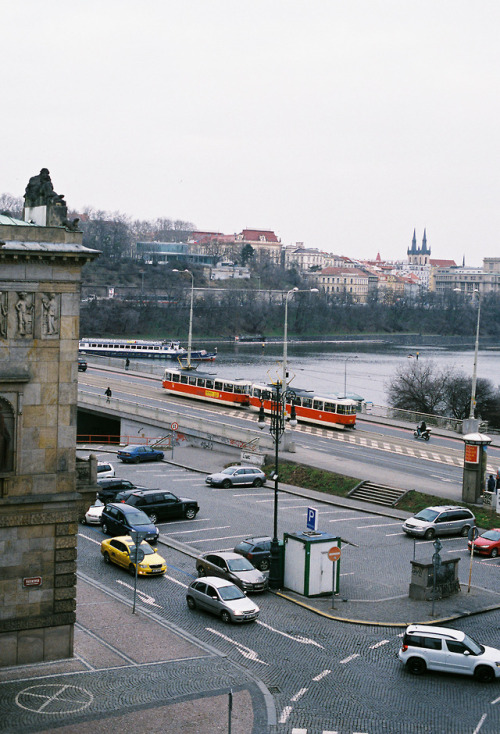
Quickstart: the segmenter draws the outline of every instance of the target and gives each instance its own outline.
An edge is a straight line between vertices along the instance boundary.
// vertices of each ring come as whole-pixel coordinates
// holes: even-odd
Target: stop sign
[[[329,549],[328,554],[328,558],[332,561],[338,561],[340,558],[341,554],[341,550],[338,546],[334,546]]]

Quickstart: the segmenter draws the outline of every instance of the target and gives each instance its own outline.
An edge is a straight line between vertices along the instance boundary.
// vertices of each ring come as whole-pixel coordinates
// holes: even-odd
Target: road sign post
[[[341,555],[341,548],[338,546],[332,546],[328,552],[328,557],[332,562],[332,609],[335,609],[335,605],[334,601],[336,588],[337,564],[340,559]]]
[[[318,527],[318,521],[319,513],[316,508],[308,507],[307,510],[307,520],[306,524],[307,526],[307,530],[312,531],[317,531]]]
[[[147,536],[147,531],[131,531],[130,535],[135,545],[134,559],[135,561],[134,588],[133,602],[133,606],[132,613],[135,614],[136,601],[137,585],[138,569],[138,565],[144,558],[144,550],[139,547],[143,540],[145,540]]]
[[[171,437],[171,443],[172,453],[171,458],[173,461],[174,455],[175,433],[175,432],[178,428],[178,423],[176,422],[172,422],[170,427],[172,432]]]

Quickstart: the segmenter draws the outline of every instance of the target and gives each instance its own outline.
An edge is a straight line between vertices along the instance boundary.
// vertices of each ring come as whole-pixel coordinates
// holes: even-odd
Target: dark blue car
[[[102,512],[101,519],[103,533],[115,536],[129,535],[132,530],[138,531],[147,532],[146,541],[156,543],[159,536],[158,528],[153,524],[145,512],[135,507],[125,504],[119,503],[109,503]]]
[[[131,445],[119,450],[117,453],[118,458],[125,463],[137,463],[147,461],[161,461],[164,457],[163,451],[154,448],[150,446],[140,445]]]

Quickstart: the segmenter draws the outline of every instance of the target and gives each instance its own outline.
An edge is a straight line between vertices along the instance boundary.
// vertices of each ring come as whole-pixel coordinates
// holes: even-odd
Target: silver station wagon
[[[245,594],[239,587],[224,579],[209,576],[193,581],[189,587],[186,596],[187,605],[191,609],[199,608],[218,616],[226,623],[234,622],[238,623],[255,620],[260,612],[259,607],[251,600]]]

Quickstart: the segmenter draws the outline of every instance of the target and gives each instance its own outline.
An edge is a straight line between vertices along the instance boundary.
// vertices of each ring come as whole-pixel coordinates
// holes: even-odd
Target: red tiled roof
[[[242,234],[244,240],[248,241],[252,241],[256,242],[259,241],[261,236],[264,236],[267,242],[272,242],[279,243],[279,240],[273,231],[265,230],[243,229],[241,234]]]
[[[429,259],[429,263],[434,267],[456,267],[456,262],[452,260]]]
[[[368,277],[368,273],[360,269],[351,267],[328,267],[321,270],[319,274],[322,275],[345,275],[350,276],[355,275],[363,277]]]

